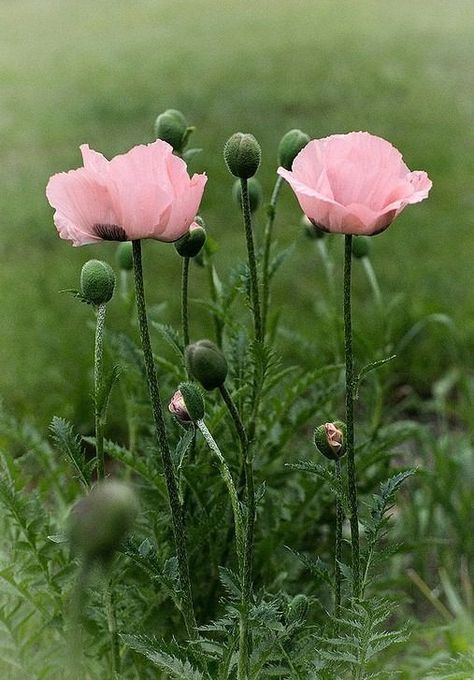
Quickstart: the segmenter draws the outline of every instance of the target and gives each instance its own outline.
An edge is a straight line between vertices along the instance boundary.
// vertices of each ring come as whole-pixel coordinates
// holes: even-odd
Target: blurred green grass
[[[301,127],[314,137],[361,128],[386,137],[402,151],[409,168],[428,170],[434,185],[430,200],[405,212],[392,228],[374,240],[374,264],[386,293],[404,293],[413,316],[434,312],[449,312],[460,327],[468,349],[474,345],[474,300],[472,293],[474,139],[472,135],[473,106],[474,6],[471,0],[398,0],[355,0],[348,2],[301,0],[157,2],[22,0],[0,3],[0,186],[0,286],[3,312],[0,323],[0,392],[13,408],[47,422],[53,413],[69,416],[88,413],[89,369],[92,346],[89,310],[57,291],[77,285],[80,266],[92,256],[113,260],[114,244],[75,250],[57,238],[43,190],[50,174],[80,165],[79,144],[85,142],[109,156],[151,139],[154,116],[167,107],[180,108],[198,129],[191,142],[205,151],[193,161],[193,171],[207,170],[209,179],[202,210],[211,234],[220,242],[217,264],[225,271],[244,250],[238,214],[229,195],[232,182],[222,160],[222,144],[237,129],[253,132],[263,145],[263,163],[259,176],[268,197],[273,185],[278,138],[290,127]],[[300,238],[279,279],[275,296],[282,311],[296,323],[312,310],[314,298],[322,294],[320,264]],[[173,249],[156,243],[146,245],[148,293],[151,301],[170,300],[169,320],[176,320],[180,264]],[[295,240],[299,212],[293,197],[285,190],[275,228],[282,246]],[[112,305],[112,323],[120,328],[120,303]],[[423,362],[436,373],[438,356]],[[360,308],[365,306],[365,291],[358,285]],[[309,320],[301,330],[310,335],[314,324]],[[199,290],[204,277],[197,271],[194,278]]]

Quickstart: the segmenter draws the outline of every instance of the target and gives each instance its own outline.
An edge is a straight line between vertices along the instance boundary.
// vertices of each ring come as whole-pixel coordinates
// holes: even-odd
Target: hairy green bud
[[[308,612],[309,604],[307,596],[303,594],[298,594],[289,602],[288,608],[287,619],[288,623],[295,623],[304,621]]]
[[[326,423],[317,427],[314,432],[314,443],[316,448],[322,455],[331,460],[337,461],[345,455],[345,448],[346,426],[344,422],[340,421],[336,421],[332,423]]]
[[[181,257],[194,257],[198,255],[205,243],[207,237],[205,228],[196,222],[190,228],[187,233],[174,243],[175,249]]]
[[[115,275],[112,269],[108,263],[97,260],[88,260],[81,269],[80,282],[82,296],[89,302],[95,305],[99,305],[109,302],[113,296],[115,284]]]
[[[186,411],[188,421],[196,422],[203,419],[205,412],[204,399],[201,391],[197,384],[192,382],[184,382],[179,385],[179,389],[175,394],[172,401],[180,394]],[[170,411],[171,409],[171,402],[170,404]]]
[[[107,480],[98,483],[87,496],[79,500],[72,508],[69,519],[69,537],[73,549],[87,560],[107,560],[112,556],[132,527],[138,513],[138,501],[134,492],[130,486],[118,481]]]
[[[256,178],[252,177],[248,181],[248,191],[251,213],[255,212],[260,206],[262,198],[262,189],[259,181]],[[242,208],[242,197],[241,184],[240,180],[236,180],[233,186],[232,192],[234,201]]]
[[[261,149],[259,144],[253,135],[239,132],[232,135],[227,141],[224,147],[224,158],[230,173],[239,178],[243,179],[247,179],[253,176],[257,171],[260,164],[261,156]]]
[[[154,128],[156,137],[165,141],[170,144],[176,153],[181,153],[185,147],[190,133],[195,129],[188,126],[187,122],[184,116],[180,111],[173,109],[169,109],[157,116]]]
[[[224,384],[228,370],[228,366],[225,357],[219,348],[212,342],[208,340],[201,340],[188,346],[185,351],[185,360],[188,371],[206,390],[211,390],[220,387]]]
[[[278,151],[278,157],[280,165],[290,171],[295,158],[303,148],[307,145],[311,138],[305,133],[298,129],[292,129],[283,136],[279,144]]]
[[[370,254],[371,246],[370,238],[366,236],[353,236],[352,241],[352,253],[354,257],[360,259],[366,257]]]
[[[124,241],[119,244],[116,251],[116,260],[117,264],[121,270],[128,271],[133,270],[133,247],[131,241]]]

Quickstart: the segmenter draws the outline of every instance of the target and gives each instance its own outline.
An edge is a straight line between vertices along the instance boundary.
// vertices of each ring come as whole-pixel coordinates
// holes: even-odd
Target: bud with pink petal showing
[[[205,413],[203,397],[201,391],[197,385],[191,382],[187,382],[179,384],[179,388],[174,394],[168,406],[170,412],[182,423],[196,422],[202,419]]]
[[[330,423],[326,423],[316,428],[314,434],[314,444],[319,452],[328,459],[337,461],[345,455],[345,447],[346,425],[341,421],[337,421]]]

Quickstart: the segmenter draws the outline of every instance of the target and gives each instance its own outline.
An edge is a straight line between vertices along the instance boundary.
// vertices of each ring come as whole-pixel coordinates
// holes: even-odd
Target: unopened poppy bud
[[[187,122],[184,116],[179,110],[169,109],[157,116],[154,127],[156,137],[165,141],[171,145],[176,153],[182,153],[190,133],[193,131],[193,128],[188,126]]]
[[[116,251],[116,260],[117,264],[121,270],[127,271],[131,271],[133,268],[133,247],[131,241],[126,241],[119,244]]]
[[[118,481],[105,480],[97,484],[88,495],[77,502],[71,511],[69,522],[69,537],[73,549],[87,560],[107,560],[112,556],[132,527],[138,513],[138,501],[134,492],[130,486]]]
[[[248,192],[251,212],[255,212],[260,205],[262,197],[262,191],[260,183],[256,178],[253,177],[248,180]],[[241,208],[242,204],[242,196],[240,180],[236,180],[233,186],[233,190],[232,191],[234,200]]]
[[[224,384],[228,370],[227,362],[221,350],[212,342],[208,340],[201,340],[188,346],[185,351],[185,360],[189,373],[207,390],[211,390],[220,387]]]
[[[176,250],[181,257],[194,257],[198,255],[204,245],[206,238],[206,230],[195,221],[190,227],[187,233],[174,243]]]
[[[224,148],[224,158],[229,171],[236,177],[243,179],[247,179],[253,176],[257,171],[260,164],[261,156],[261,149],[259,144],[253,135],[239,132],[231,136],[227,141]]]
[[[326,423],[316,428],[314,434],[314,443],[319,452],[328,459],[333,460],[338,460],[345,455],[345,447],[346,425],[341,421],[336,421],[332,423]]]
[[[307,596],[303,594],[297,594],[291,601],[288,606],[288,610],[287,619],[288,623],[295,623],[300,621],[304,621],[308,612],[309,604]]]
[[[109,302],[113,295],[115,284],[115,276],[111,267],[105,262],[97,260],[90,260],[82,267],[80,279],[81,291],[83,297],[89,302],[95,305],[103,304]]]
[[[306,236],[312,240],[323,239],[326,233],[317,227],[304,215],[301,220],[302,225]]]
[[[279,144],[278,151],[278,156],[280,165],[287,170],[291,170],[292,165],[295,158],[303,148],[307,145],[311,138],[305,133],[298,129],[292,129],[283,136]]]
[[[205,411],[203,395],[197,384],[190,382],[180,383],[178,391],[174,395],[169,405],[170,412],[183,422],[196,422],[203,419]]]
[[[353,236],[352,241],[352,253],[354,257],[360,259],[366,257],[370,254],[371,246],[370,238],[365,236]]]

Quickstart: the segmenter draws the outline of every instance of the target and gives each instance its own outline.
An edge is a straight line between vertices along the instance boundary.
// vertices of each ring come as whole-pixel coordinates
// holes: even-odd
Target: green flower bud
[[[87,496],[79,500],[72,508],[69,519],[69,537],[73,549],[87,560],[99,559],[106,560],[112,556],[132,527],[138,513],[138,501],[134,492],[128,485],[118,481],[107,480],[98,483]]]
[[[288,606],[287,619],[288,623],[295,623],[304,621],[308,612],[309,604],[307,596],[303,594],[297,594],[291,601]]]
[[[178,390],[173,397],[169,405],[169,410],[179,419],[185,422],[202,420],[205,412],[204,401],[202,393],[200,389],[196,383],[188,382],[180,384]]]
[[[312,240],[316,240],[321,239],[325,237],[325,232],[320,229],[313,224],[304,214],[301,220],[301,223],[303,227],[305,235]]]
[[[256,178],[252,177],[248,181],[248,192],[251,212],[255,212],[260,205],[262,198],[262,189],[259,181]],[[234,201],[242,208],[242,199],[241,184],[240,180],[236,180],[233,186],[232,192]]]
[[[326,423],[316,428],[314,434],[314,443],[316,448],[322,455],[331,460],[338,460],[345,455],[345,448],[346,426],[342,421],[336,421],[332,423]]]
[[[177,153],[182,153],[190,134],[194,128],[189,127],[185,118],[179,110],[169,109],[157,116],[154,127],[156,137],[169,143]]]
[[[310,137],[299,129],[292,129],[283,136],[279,144],[278,151],[278,157],[280,165],[290,171],[295,158],[302,149],[307,145],[310,140]]]
[[[89,302],[95,305],[99,305],[109,302],[113,295],[115,284],[115,275],[110,265],[105,262],[97,260],[90,260],[82,267],[80,279],[81,291],[83,297]]]
[[[366,236],[353,236],[352,241],[352,253],[354,257],[360,259],[366,257],[370,254],[371,246],[370,238]]]
[[[254,136],[250,134],[246,134],[239,132],[231,136],[227,141],[224,148],[224,158],[227,166],[231,174],[238,178],[247,179],[253,176],[257,171],[260,164],[261,156],[261,148]]]
[[[177,241],[173,243],[179,255],[183,257],[194,257],[198,255],[205,243],[206,239],[206,231],[203,226],[200,226],[196,221],[191,226],[188,232]]]
[[[118,267],[122,270],[129,271],[133,270],[133,247],[131,241],[124,241],[119,244],[116,251],[116,260]]]
[[[208,340],[201,340],[188,346],[185,351],[185,360],[188,371],[206,390],[212,390],[221,386],[224,384],[228,370],[227,362],[221,350],[212,342]]]

